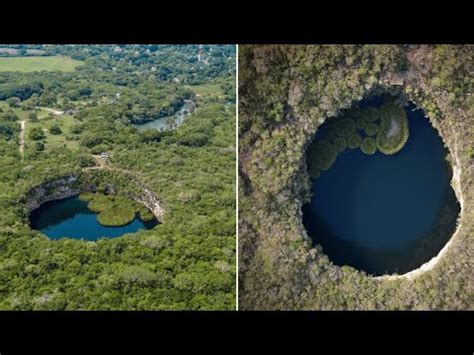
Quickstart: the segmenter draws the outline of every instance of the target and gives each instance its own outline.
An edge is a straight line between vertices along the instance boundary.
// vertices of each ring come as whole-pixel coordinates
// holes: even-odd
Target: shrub
[[[355,149],[360,148],[362,142],[362,138],[358,133],[354,133],[349,137],[347,139],[347,146],[351,149]]]
[[[44,151],[45,147],[45,145],[44,144],[40,142],[36,142],[35,147],[36,151]]]
[[[50,127],[49,131],[51,134],[58,135],[62,133],[62,131],[59,126],[55,124]]]
[[[136,214],[134,208],[130,205],[127,204],[123,205],[114,205],[113,207],[102,212],[96,217],[99,223],[105,226],[120,226],[127,225],[135,219]]]
[[[145,221],[143,222],[152,221],[155,217],[151,211],[147,208],[144,206],[140,206],[138,211],[140,220]]]
[[[337,151],[329,141],[323,140],[313,142],[308,149],[309,149],[307,158],[309,175],[316,176],[320,171],[324,171],[329,169],[334,163],[336,159],[337,155]]]
[[[6,100],[9,106],[13,108],[21,107],[20,106],[21,102],[20,98],[16,97],[11,97]]]
[[[207,134],[203,133],[190,133],[180,138],[179,141],[182,145],[193,147],[199,147],[203,146],[207,144],[209,140],[209,136]]]
[[[29,135],[28,135],[31,140],[41,140],[45,138],[45,135],[43,131],[40,127],[35,127],[30,131]]]
[[[105,226],[122,226],[131,222],[135,219],[137,212],[142,221],[151,221],[154,219],[154,215],[144,206],[126,197],[119,195],[107,195],[100,193],[82,193],[79,198],[84,201],[88,201],[88,209],[93,212],[98,213],[97,219],[99,223]]]
[[[336,130],[338,135],[342,137],[348,137],[356,131],[356,124],[354,120],[349,118],[345,118],[337,121],[335,125]]]
[[[342,137],[336,137],[332,142],[334,149],[339,153],[343,152],[347,147],[347,142],[346,138]]]
[[[77,157],[78,165],[82,168],[87,167],[91,167],[96,165],[95,161],[91,156],[84,154],[82,154]]]
[[[355,120],[357,128],[364,130],[365,130],[368,123],[369,123],[367,119],[365,117],[361,116],[360,116],[355,119]]]
[[[36,112],[30,112],[28,116],[28,119],[32,122],[38,122],[38,116]]]
[[[368,122],[364,130],[367,135],[370,136],[374,136],[378,133],[380,128],[377,124],[372,122]]]
[[[365,118],[367,122],[375,122],[380,119],[380,111],[377,107],[371,106],[370,106],[363,109],[362,112],[363,117]]]
[[[17,123],[4,122],[6,123],[0,123],[0,137],[2,137],[8,140],[10,140],[14,135],[16,130],[15,125]]]
[[[361,144],[361,151],[365,154],[371,155],[375,153],[377,149],[377,147],[375,139],[370,137],[365,137],[367,138],[364,138]]]
[[[12,122],[16,122],[20,119],[19,118],[14,112],[10,110],[10,111],[7,112],[3,114],[0,118],[3,121]]]

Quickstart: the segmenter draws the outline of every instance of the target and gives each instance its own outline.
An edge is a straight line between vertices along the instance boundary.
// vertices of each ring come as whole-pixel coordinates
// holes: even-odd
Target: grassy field
[[[73,150],[78,149],[79,145],[77,141],[69,140],[67,138],[70,134],[71,128],[76,122],[73,116],[65,115],[53,116],[51,119],[48,113],[42,110],[38,112],[39,121],[35,122],[27,121],[26,128],[25,137],[26,149],[35,149],[35,145],[36,141],[32,141],[29,137],[29,132],[35,127],[40,127],[45,132],[46,138],[40,141],[45,144],[45,151],[49,151],[55,147],[66,147]],[[49,129],[53,124],[57,124],[61,128],[62,133],[58,135],[50,134]]]
[[[72,59],[68,57],[54,56],[32,56],[30,57],[0,57],[0,72],[12,71],[21,72],[48,71],[62,71],[69,72],[74,71],[76,67],[83,64],[83,62]]]
[[[38,122],[31,122],[28,118],[30,111],[23,110],[19,108],[12,108],[13,112],[18,116],[20,121],[26,120],[25,141],[25,149],[29,150],[35,149],[35,141],[30,140],[28,134],[35,127],[39,127],[45,131],[46,138],[40,141],[45,144],[45,150],[48,151],[55,147],[66,147],[74,150],[79,148],[78,142],[66,138],[71,136],[71,128],[77,122],[73,116],[65,115],[51,116],[50,112],[40,108],[37,112],[39,120]],[[58,135],[54,135],[49,132],[49,128],[54,124],[56,124],[61,128],[62,133]],[[0,106],[5,112],[11,109],[5,101],[0,101]]]
[[[187,85],[186,87],[192,90],[196,95],[203,96],[208,96],[213,95],[222,96],[223,92],[220,85],[218,84],[207,84],[203,85]]]

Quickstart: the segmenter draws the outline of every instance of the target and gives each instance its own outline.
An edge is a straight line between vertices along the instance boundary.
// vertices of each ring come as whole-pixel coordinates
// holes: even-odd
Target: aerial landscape
[[[234,310],[236,306],[236,136],[236,45],[199,45],[0,45],[0,231],[0,310]]]
[[[474,309],[473,223],[474,219],[474,162],[473,45],[244,45],[239,47],[239,308],[253,310],[459,310]]]

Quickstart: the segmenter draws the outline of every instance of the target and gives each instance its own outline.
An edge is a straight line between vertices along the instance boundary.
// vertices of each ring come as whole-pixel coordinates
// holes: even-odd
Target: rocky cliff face
[[[157,198],[151,191],[146,188],[144,188],[141,194],[131,195],[130,194],[130,198],[142,204],[150,210],[161,223],[163,218],[164,212],[163,207]]]
[[[46,182],[32,188],[26,198],[26,205],[29,211],[39,208],[44,202],[62,199],[78,195],[83,192],[93,192],[97,191],[97,185],[84,183],[79,176],[73,175]],[[163,208],[160,202],[153,192],[144,186],[140,186],[141,193],[124,193],[130,198],[142,204],[150,210],[161,223],[164,213]],[[119,192],[112,182],[107,182],[106,188],[107,192],[114,194]]]
[[[67,176],[62,178],[44,183],[32,188],[27,196],[26,205],[29,211],[39,208],[44,203],[48,201],[56,200],[75,196],[85,191],[93,191],[96,189],[96,185],[85,186],[81,186],[78,176]]]

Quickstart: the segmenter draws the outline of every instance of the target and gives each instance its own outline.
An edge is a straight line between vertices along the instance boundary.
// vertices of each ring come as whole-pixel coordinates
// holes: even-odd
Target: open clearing
[[[60,71],[69,72],[74,71],[76,67],[83,64],[83,62],[72,59],[68,57],[60,56],[31,56],[27,57],[0,57],[0,72],[24,72],[47,71]]]
[[[30,140],[29,134],[32,129],[36,127],[40,127],[45,132],[46,138],[39,141],[45,143],[45,151],[50,151],[54,148],[66,148],[75,150],[79,148],[78,141],[72,140],[71,139],[70,129],[76,124],[74,117],[67,115],[53,116],[55,117],[44,116],[41,110],[38,115],[40,121],[36,122],[28,122],[25,132],[26,149],[34,149],[36,141]],[[58,125],[62,131],[62,133],[58,135],[51,134],[48,129],[53,125]]]
[[[55,148],[67,148],[75,150],[79,149],[79,145],[78,141],[72,139],[71,129],[77,122],[74,117],[63,113],[61,110],[50,108],[41,107],[36,111],[39,119],[37,122],[31,122],[28,116],[31,111],[18,108],[10,108],[5,101],[0,101],[0,107],[5,112],[11,110],[17,115],[19,119],[18,122],[22,125],[20,133],[20,152],[22,155],[25,150],[34,149],[36,141],[31,140],[28,136],[32,128],[39,127],[45,132],[46,138],[39,141],[45,143],[45,151],[50,151]],[[62,133],[58,135],[54,135],[49,132],[49,128],[53,125],[58,125],[62,131]]]
[[[208,96],[212,95],[223,96],[223,91],[220,85],[218,84],[205,84],[201,85],[187,85],[186,87],[192,90],[196,95],[203,96]]]

